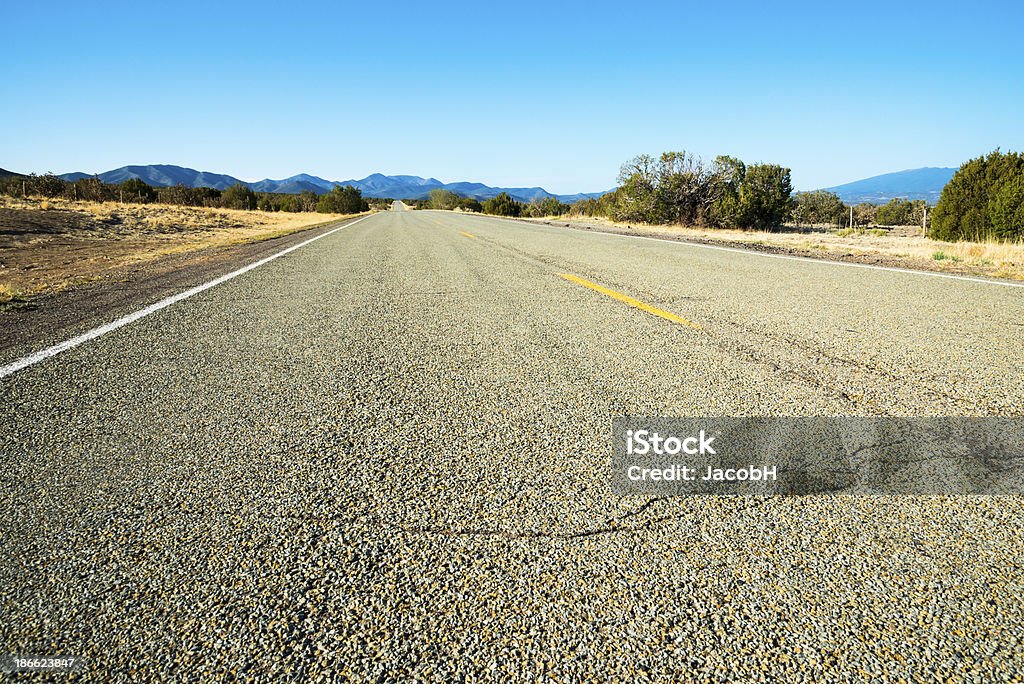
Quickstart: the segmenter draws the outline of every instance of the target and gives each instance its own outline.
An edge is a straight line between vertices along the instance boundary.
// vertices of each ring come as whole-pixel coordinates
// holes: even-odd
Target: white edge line
[[[95,328],[75,337],[26,356],[0,367],[0,380],[32,365],[78,346],[119,328],[123,327],[183,300],[207,290],[272,261],[280,257],[351,226],[370,217],[364,216],[264,258],[208,282],[163,299],[142,309]]]
[[[976,277],[927,271],[830,260],[811,257],[776,254],[749,249],[721,246],[676,239],[626,234],[591,229],[585,230],[569,228],[577,232],[597,234],[616,237],[654,241],[685,246],[732,252],[746,255],[831,265],[875,270],[972,282],[1005,287],[1024,288],[1024,283],[1012,282]],[[538,227],[560,230],[565,230],[564,227],[511,219],[498,219],[494,217],[475,217],[486,218],[504,223],[513,222]]]

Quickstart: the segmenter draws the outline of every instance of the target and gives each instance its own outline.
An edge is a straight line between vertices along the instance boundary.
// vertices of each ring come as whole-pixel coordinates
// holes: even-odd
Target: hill
[[[943,188],[957,170],[956,168],[924,167],[879,175],[824,189],[836,193],[844,202],[853,204],[865,202],[883,204],[894,198],[915,199],[922,199],[932,204],[937,203]]]
[[[244,183],[255,191],[296,194],[309,191],[319,194],[328,192],[336,185],[356,187],[368,198],[425,199],[433,189],[445,189],[466,197],[485,200],[506,192],[519,201],[525,202],[553,196],[567,202],[590,197],[597,197],[604,193],[579,193],[571,195],[555,195],[540,187],[491,187],[482,183],[465,181],[445,183],[433,177],[427,178],[409,175],[387,175],[375,173],[361,179],[332,181],[304,173],[279,180],[269,179],[253,182],[242,181],[230,175],[212,173],[173,165],[124,166],[99,174],[100,180],[107,183],[120,183],[131,178],[138,178],[155,187],[166,187],[179,184],[191,187],[207,187],[223,190],[238,183]],[[71,181],[90,177],[94,174],[74,172],[60,175],[62,179]]]

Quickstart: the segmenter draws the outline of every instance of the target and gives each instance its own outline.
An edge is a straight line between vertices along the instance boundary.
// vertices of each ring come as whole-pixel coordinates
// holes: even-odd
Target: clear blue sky
[[[128,164],[171,163],[255,180],[307,172],[334,180],[362,177],[372,172],[403,173],[508,186],[540,185],[554,192],[596,191],[613,187],[619,164],[638,153],[685,149],[709,157],[722,153],[790,166],[797,189],[808,189],[919,166],[953,166],[990,150],[1024,148],[1024,8],[1015,2],[699,3],[443,3],[359,2],[299,3],[75,2],[4,2],[0,12],[0,167],[21,172],[98,172]]]

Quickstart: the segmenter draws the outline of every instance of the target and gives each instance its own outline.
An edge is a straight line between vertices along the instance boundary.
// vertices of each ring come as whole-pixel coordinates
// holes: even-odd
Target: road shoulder
[[[246,265],[360,218],[356,217],[328,224],[323,224],[254,242],[213,247],[177,254],[173,254],[140,263],[106,274],[102,279],[59,292],[43,294],[23,302],[0,309],[0,362],[8,362],[30,353],[70,338],[180,292],[207,282]]]

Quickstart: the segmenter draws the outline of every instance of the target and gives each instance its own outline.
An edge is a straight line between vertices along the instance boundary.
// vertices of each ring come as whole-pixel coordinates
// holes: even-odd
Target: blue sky
[[[553,192],[597,191],[613,187],[620,163],[637,154],[683,149],[708,157],[724,154],[789,166],[797,189],[817,188],[904,168],[956,165],[996,147],[1024,148],[1024,10],[1018,3],[744,3],[485,3],[353,3],[77,2],[4,3],[0,11],[0,167],[21,172],[103,171],[127,164],[172,163],[255,180],[307,172],[334,180],[362,177],[372,172],[403,173],[508,186],[540,185]]]

